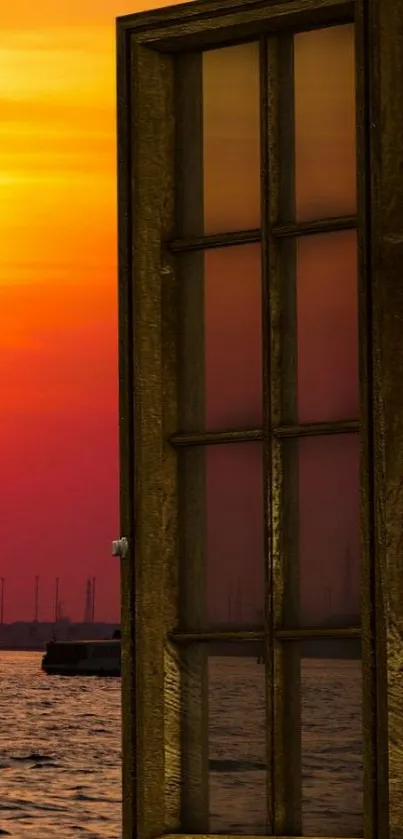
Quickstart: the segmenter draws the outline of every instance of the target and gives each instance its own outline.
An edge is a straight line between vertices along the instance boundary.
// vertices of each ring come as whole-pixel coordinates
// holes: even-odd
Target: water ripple
[[[121,769],[120,680],[97,679],[95,702],[94,684],[82,679],[50,678],[41,673],[39,653],[15,653],[0,651],[0,669],[2,684],[0,703],[0,729],[2,784],[0,807],[0,836],[11,836],[15,839],[76,839],[80,836],[90,839],[117,839],[121,834]]]

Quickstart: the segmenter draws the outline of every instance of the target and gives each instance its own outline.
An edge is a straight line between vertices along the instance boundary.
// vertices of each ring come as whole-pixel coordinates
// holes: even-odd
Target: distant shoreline
[[[45,653],[45,645],[39,646],[0,646],[0,652],[14,652],[18,651],[23,652],[40,652]]]

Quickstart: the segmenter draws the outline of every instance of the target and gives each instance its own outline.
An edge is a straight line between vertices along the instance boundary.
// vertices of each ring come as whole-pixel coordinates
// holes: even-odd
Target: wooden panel
[[[184,3],[181,8],[174,6],[120,16],[117,20],[120,27],[130,31],[143,30],[149,31],[159,25],[168,25],[182,21],[191,21],[195,23],[207,19],[216,17],[224,8],[224,0],[202,0],[202,2],[192,2]],[[293,15],[308,7],[312,14],[322,7],[332,7],[336,10],[348,7],[351,13],[355,4],[349,0],[274,0],[271,4],[270,15],[283,14],[287,7]],[[252,11],[267,7],[267,0],[225,0],[225,12],[229,14]]]
[[[120,262],[121,386],[122,534],[133,537],[133,486],[136,482],[136,574],[131,560],[122,569],[123,639],[123,774],[125,839],[135,834],[146,838],[179,829],[179,757],[178,659],[169,644],[164,645],[163,633],[175,627],[176,489],[176,458],[163,440],[176,429],[174,319],[160,320],[163,308],[173,313],[176,281],[172,265],[161,261],[161,237],[172,237],[173,145],[171,62],[142,48],[132,54],[135,71],[130,93],[126,88],[125,72],[128,58],[123,45],[120,50]],[[375,630],[376,646],[364,640],[367,677],[377,671],[376,698],[365,717],[366,741],[371,742],[371,729],[376,720],[378,736],[375,748],[368,749],[366,807],[366,835],[386,836],[388,814],[386,781],[389,777],[391,837],[401,839],[403,819],[403,750],[400,744],[403,725],[403,496],[403,390],[400,377],[403,366],[403,296],[401,276],[403,261],[403,29],[403,0],[357,0],[361,11],[362,97],[371,89],[371,109],[361,111],[361,146],[370,149],[370,165],[366,169],[361,155],[361,181],[368,175],[371,189],[359,201],[361,220],[372,198],[371,223],[360,226],[361,264],[372,291],[372,306],[367,313],[369,325],[373,324],[373,354],[361,347],[361,374],[366,376],[363,400],[372,411],[372,374],[376,398],[374,403],[376,539],[365,533],[364,546],[369,550],[363,564],[371,578],[365,593],[364,633]],[[292,13],[308,7],[306,22],[319,9],[318,2],[262,3],[246,1],[244,8],[255,11],[252,23],[245,16],[219,17],[217,3],[194,4],[184,18],[193,26],[173,28],[172,41],[204,38],[203,27],[221,38],[261,26],[260,10],[268,27],[290,22]],[[320,4],[330,19],[345,18],[353,3],[325,1]],[[178,9],[152,15],[133,18],[140,27],[174,21]],[[371,446],[371,422],[363,427],[370,441],[363,444],[363,460],[367,463]],[[363,519],[374,511],[370,487],[363,502]],[[132,277],[135,277],[136,330],[133,337]],[[140,607],[134,637],[135,585]],[[135,429],[137,445],[133,477],[133,434]],[[166,37],[165,23],[151,39]],[[370,604],[375,592],[377,613],[371,613]],[[231,0],[231,9],[241,11],[241,2]],[[124,29],[132,24],[120,24],[121,42],[125,42]],[[136,388],[136,406],[132,404],[131,382]],[[274,502],[274,526],[280,511]],[[389,767],[385,749],[389,735]],[[207,8],[215,12],[208,24]],[[361,281],[361,298],[368,293]],[[131,184],[136,202],[131,206]],[[368,487],[373,475],[368,468]],[[131,125],[129,107],[134,106]]]
[[[142,14],[120,18],[119,26],[136,32],[136,37],[140,41],[164,50],[197,49],[225,43],[231,40],[248,39],[291,25],[302,29],[352,20],[354,12],[354,0],[278,0],[268,3],[263,0],[226,0],[224,5],[221,0],[212,0],[208,2],[194,2],[157,11],[153,13],[146,12]]]
[[[135,737],[136,701],[134,683],[135,649],[134,630],[134,564],[132,551],[134,515],[133,504],[134,479],[133,424],[133,385],[131,251],[131,206],[130,103],[130,81],[127,75],[127,67],[129,58],[128,39],[124,31],[120,29],[117,40],[118,134],[119,139],[118,156],[118,203],[119,287],[119,407],[120,429],[120,517],[121,533],[128,538],[131,549],[126,561],[121,562],[120,579],[121,596],[122,666],[122,792],[123,800],[122,815],[124,836],[130,836],[130,830],[136,819],[136,808],[134,775],[135,761]]]
[[[179,827],[180,755],[179,728],[179,664],[163,637],[177,625],[176,532],[176,457],[167,440],[177,429],[176,409],[175,278],[172,267],[162,254],[161,242],[173,233],[173,72],[171,60],[141,48],[131,49],[130,64],[128,43],[119,49],[120,169],[120,326],[121,409],[122,531],[131,538],[130,556],[124,561],[122,579],[123,672],[122,689],[123,726],[123,834],[126,839],[136,834],[146,838]]]
[[[383,620],[379,609],[375,610],[374,603],[379,603],[378,589],[378,553],[374,527],[373,413],[372,316],[370,253],[371,228],[370,221],[370,170],[368,88],[368,38],[366,12],[361,1],[357,5],[355,25],[356,37],[357,170],[358,252],[359,363],[360,393],[361,503],[361,569],[362,584],[361,615],[362,635],[361,648],[363,673],[364,789],[364,836],[368,839],[384,839],[388,834],[387,777],[387,763],[385,756],[387,742],[386,687],[386,674],[383,639]]]
[[[202,55],[190,53],[179,57],[175,69],[176,139],[176,170],[175,213],[176,229],[186,236],[197,230],[203,230],[204,208],[203,181],[203,132]],[[208,829],[209,798],[208,793],[208,692],[207,659],[204,648],[195,645],[180,662],[181,672],[180,686],[182,694],[181,707],[181,829]],[[178,281],[178,326],[181,338],[178,342],[178,406],[186,406],[182,414],[178,408],[178,424],[188,430],[204,426],[205,408],[205,391],[204,260],[202,252],[196,252],[188,265],[179,255],[177,259]],[[179,623],[185,627],[193,618],[197,627],[203,627],[206,607],[206,569],[204,563],[205,543],[205,452],[201,447],[195,454],[192,471],[184,493],[179,481],[179,511],[181,526],[179,545],[180,598],[179,607]]]
[[[367,274],[372,306],[368,314],[372,321],[372,361],[368,372],[373,386],[375,523],[373,589],[376,599],[374,627],[376,644],[373,652],[377,674],[375,702],[378,735],[374,763],[378,780],[376,802],[377,836],[386,836],[388,831],[391,839],[401,839],[403,830],[403,501],[403,285],[402,281],[403,243],[403,0],[374,0],[370,3],[360,0],[358,8],[364,71],[366,75],[365,91],[369,103],[361,119],[361,138],[367,149],[367,189],[365,198],[368,209],[366,230]]]
[[[136,689],[138,708],[136,730],[137,832],[146,839],[168,828],[168,816],[176,830],[179,823],[179,813],[174,814],[166,799],[166,790],[172,787],[180,753],[178,741],[170,744],[170,752],[166,755],[166,728],[174,724],[178,698],[165,691],[164,662],[168,652],[164,647],[164,635],[177,624],[176,605],[176,458],[168,443],[169,436],[177,427],[175,398],[176,373],[174,272],[161,255],[161,243],[173,228],[173,74],[171,61],[142,48],[133,49],[132,70],[133,226],[134,372],[135,413],[134,419],[135,463],[135,487]],[[175,684],[175,659],[172,655],[169,680]],[[180,781],[177,773],[176,789]]]

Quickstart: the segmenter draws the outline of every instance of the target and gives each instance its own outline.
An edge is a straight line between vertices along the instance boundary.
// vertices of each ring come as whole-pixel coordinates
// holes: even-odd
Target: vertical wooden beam
[[[133,341],[131,263],[132,238],[131,215],[131,142],[130,123],[131,101],[130,68],[130,35],[118,25],[117,32],[117,119],[118,141],[118,260],[119,340],[119,413],[120,431],[119,435],[120,483],[120,520],[121,534],[128,538],[130,550],[127,560],[121,562],[120,574],[122,645],[121,659],[122,663],[121,705],[122,709],[122,829],[124,839],[132,839],[137,818],[135,768],[137,710],[135,684],[135,649],[134,626],[135,602],[133,543],[134,508],[133,396]]]
[[[383,839],[388,835],[387,762],[385,755],[387,744],[387,716],[385,712],[386,679],[384,623],[381,605],[378,544],[375,535],[374,508],[375,489],[374,482],[374,438],[373,409],[374,389],[372,301],[371,213],[372,179],[374,175],[370,137],[372,101],[377,102],[377,91],[371,87],[375,81],[371,68],[375,55],[369,40],[369,21],[366,3],[358,2],[356,7],[355,28],[357,143],[358,292],[359,334],[361,489],[361,614],[362,636],[361,647],[363,675],[363,702],[364,836],[368,839]]]
[[[176,206],[176,235],[183,237],[202,234],[204,228],[203,109],[203,55],[199,52],[178,56],[176,63]],[[205,645],[192,645],[181,656],[182,802],[181,815],[183,831],[201,833],[209,831],[208,712],[208,669]],[[180,628],[196,631],[206,629],[207,602],[206,563],[206,455],[204,446],[179,453],[179,493],[180,539],[179,567],[180,579]],[[204,252],[177,257],[178,281],[178,351],[179,427],[186,432],[199,432],[205,429],[205,389]]]
[[[262,273],[262,347],[263,425],[266,430],[270,429],[271,417],[271,330],[270,285],[271,276],[269,255],[270,251],[269,218],[272,204],[270,195],[271,185],[270,166],[272,158],[273,135],[269,128],[269,111],[273,104],[270,100],[272,93],[269,81],[269,67],[268,38],[262,37],[260,44],[259,56],[260,72],[260,132],[261,154],[261,220],[262,238],[261,251]],[[266,433],[263,445],[264,542],[265,573],[264,578],[264,609],[265,643],[262,651],[263,655],[259,652],[259,658],[265,666],[266,730],[266,775],[267,831],[269,835],[274,833],[274,794],[275,790],[274,777],[274,660],[273,607],[273,582],[274,578],[272,558],[273,554],[272,521],[272,472],[270,435]]]
[[[122,528],[129,537],[130,555],[123,561],[122,592],[123,658],[122,663],[124,839],[131,839],[136,835],[146,839],[177,829],[179,822],[178,802],[180,789],[178,699],[171,691],[178,671],[165,639],[177,622],[177,586],[175,572],[177,561],[176,526],[177,516],[176,459],[167,440],[177,427],[176,406],[176,359],[174,311],[175,276],[163,253],[162,244],[173,232],[174,124],[172,58],[138,46],[124,35],[126,44],[119,53],[120,163],[120,348],[121,398]]]
[[[364,118],[367,159],[367,270],[371,301],[372,352],[370,373],[372,388],[375,537],[374,542],[375,647],[377,751],[376,758],[378,835],[401,839],[403,827],[403,546],[403,392],[402,381],[403,359],[403,19],[403,0],[360,0],[358,5],[362,39],[367,101]]]
[[[294,96],[293,37],[288,35],[269,39],[267,50],[267,182],[266,255],[268,278],[268,297],[270,313],[270,427],[296,421],[297,403],[296,291],[295,282],[295,242],[279,243],[270,233],[270,226],[294,218],[295,177],[294,172]],[[274,660],[273,673],[274,707],[273,724],[274,827],[277,834],[302,835],[301,795],[301,739],[300,650],[298,644],[285,647],[277,641],[273,648]],[[271,516],[272,620],[274,628],[280,628],[286,620],[297,626],[299,622],[298,488],[298,443],[282,442],[273,439],[271,447]]]

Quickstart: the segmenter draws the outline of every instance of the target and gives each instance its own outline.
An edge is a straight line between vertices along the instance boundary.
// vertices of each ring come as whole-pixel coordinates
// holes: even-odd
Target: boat
[[[121,676],[121,642],[119,638],[96,640],[62,641],[52,640],[46,644],[46,651],[42,660],[42,670],[48,675],[117,677]]]

